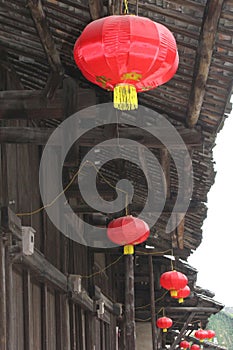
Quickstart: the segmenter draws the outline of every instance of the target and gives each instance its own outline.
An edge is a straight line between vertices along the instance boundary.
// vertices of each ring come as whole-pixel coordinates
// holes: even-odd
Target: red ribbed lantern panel
[[[208,332],[206,330],[200,329],[198,330],[194,333],[194,335],[195,337],[201,341],[202,341],[207,338],[208,338]]]
[[[188,342],[184,340],[184,341],[181,342],[179,346],[181,349],[189,349],[190,345],[189,342]]]
[[[163,332],[167,332],[167,329],[171,327],[173,323],[173,322],[170,318],[166,317],[162,317],[158,319],[156,323],[157,327],[163,329]]]
[[[174,270],[173,271],[169,271],[162,274],[160,278],[160,283],[162,287],[170,291],[172,297],[173,297],[177,296],[178,290],[182,289],[183,288],[187,285],[188,281],[187,277],[182,273]]]
[[[186,285],[185,287],[177,291],[177,296],[175,296],[172,298],[178,299],[179,303],[181,303],[185,300],[183,299],[189,296],[191,291],[190,290],[189,286]]]
[[[134,245],[139,244],[145,241],[148,237],[150,233],[149,226],[142,220],[138,218],[137,218],[130,215],[118,218],[110,222],[107,229],[107,235],[110,240],[115,243],[119,245]]]
[[[113,90],[119,87],[132,87],[137,92],[145,91],[153,89],[171,79],[177,70],[179,60],[177,51],[176,42],[172,34],[166,27],[147,18],[138,16],[124,15],[103,17],[88,24],[76,42],[74,48],[74,58],[77,65],[83,74],[87,79],[105,89]],[[132,102],[132,108],[119,108],[122,109],[134,109],[138,106],[133,106],[134,102]],[[116,91],[116,99],[120,92]],[[115,90],[114,92],[114,101],[115,99]]]
[[[200,350],[200,346],[196,344],[193,344],[190,349],[191,350]]]

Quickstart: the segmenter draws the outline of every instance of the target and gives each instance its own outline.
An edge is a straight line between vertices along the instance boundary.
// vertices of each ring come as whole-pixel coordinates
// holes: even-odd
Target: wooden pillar
[[[33,342],[33,336],[32,332],[33,328],[32,324],[33,320],[32,318],[31,297],[31,288],[30,273],[27,269],[27,271],[24,271],[23,278],[23,288],[24,296],[23,294],[24,302],[24,314],[25,334],[25,350],[32,350],[34,349]]]
[[[14,323],[13,317],[14,319],[13,300],[13,279],[12,264],[9,253],[9,247],[11,246],[12,240],[10,232],[8,235],[8,241],[6,247],[5,263],[6,279],[6,301],[7,323],[7,350],[12,350],[14,347],[14,327],[13,321]]]
[[[151,311],[151,318],[152,336],[152,346],[153,350],[157,350],[157,345],[156,328],[156,324],[155,319],[156,315],[155,308],[155,297],[154,292],[155,294],[154,287],[154,275],[153,264],[153,260],[152,255],[149,255],[149,264],[150,282],[150,293]]]
[[[45,350],[49,350],[48,347],[49,343],[48,341],[49,333],[48,314],[48,294],[47,285],[43,285],[42,288],[42,349]]]
[[[6,292],[5,271],[5,247],[3,239],[3,237],[0,237],[0,348],[1,350],[5,350],[7,349],[6,330]]]
[[[134,283],[134,256],[132,255],[126,255],[125,258],[125,328],[126,346],[126,350],[135,350],[136,348],[136,341],[135,310],[135,306]]]

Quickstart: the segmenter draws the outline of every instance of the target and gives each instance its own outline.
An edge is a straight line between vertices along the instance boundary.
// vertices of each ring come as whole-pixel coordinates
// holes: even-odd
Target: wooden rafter
[[[27,4],[30,10],[33,19],[44,50],[47,56],[49,64],[52,70],[52,72],[48,80],[46,88],[45,87],[47,97],[51,98],[60,84],[63,78],[64,73],[64,69],[61,62],[60,55],[58,51],[48,25],[41,0],[28,0]]]
[[[183,336],[186,331],[189,324],[192,320],[195,314],[195,312],[191,312],[183,326],[179,333],[175,339],[171,347],[170,346],[170,350],[174,350],[179,343]]]
[[[123,0],[109,0],[109,6],[108,4],[110,14],[113,15],[119,15],[121,14],[122,4]]]
[[[92,19],[95,20],[99,18],[103,17],[104,13],[103,0],[88,0],[90,12]]]
[[[187,125],[190,127],[194,127],[197,122],[200,115],[205,93],[205,89],[211,63],[217,28],[220,16],[222,11],[221,11],[224,0],[208,0],[205,10],[200,36],[198,48],[195,62],[196,62],[194,70],[193,79],[187,112]]]

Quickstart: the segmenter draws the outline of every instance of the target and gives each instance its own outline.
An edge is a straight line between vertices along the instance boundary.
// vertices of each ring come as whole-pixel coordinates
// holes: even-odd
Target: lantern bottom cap
[[[134,245],[125,245],[124,248],[124,255],[130,255],[134,254]]]
[[[178,293],[178,291],[176,290],[170,290],[170,293],[171,297],[177,297]]]
[[[130,84],[126,84],[122,83],[124,84],[119,84],[115,86],[114,91],[114,108],[121,110],[133,110],[138,108],[138,104],[137,93],[135,86]]]

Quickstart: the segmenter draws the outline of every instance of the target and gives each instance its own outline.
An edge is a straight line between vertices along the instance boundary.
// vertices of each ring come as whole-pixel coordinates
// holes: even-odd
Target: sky
[[[226,306],[233,306],[233,158],[232,154],[233,146],[233,112],[225,121],[223,129],[219,132],[214,150],[215,169],[217,172],[215,183],[212,187],[208,195],[208,214],[203,226],[203,239],[201,244],[188,260],[189,264],[196,268],[199,272],[198,273],[197,285],[213,291],[215,295],[214,299],[222,303]]]

